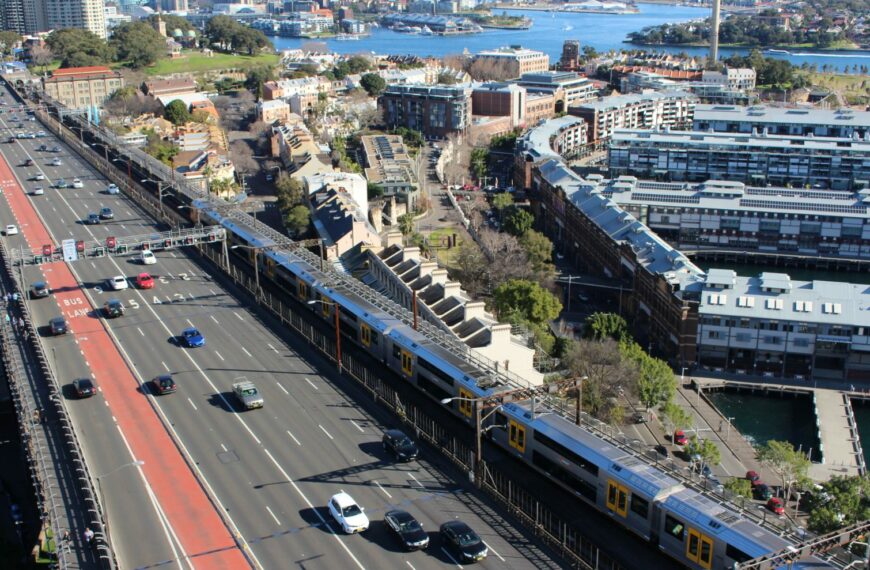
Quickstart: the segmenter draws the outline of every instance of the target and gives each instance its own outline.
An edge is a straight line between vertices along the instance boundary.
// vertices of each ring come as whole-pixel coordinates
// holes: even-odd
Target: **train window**
[[[726,544],[725,555],[736,562],[740,563],[748,561],[752,559],[752,557],[735,547],[729,544]]]
[[[624,518],[627,514],[628,491],[626,487],[612,481],[608,481],[607,507]]]
[[[688,559],[698,563],[698,558],[700,547],[700,535],[697,531],[689,530],[689,535],[686,550],[686,555]]]
[[[598,473],[598,467],[594,464],[588,461],[580,455],[571,451],[564,446],[558,443],[549,437],[539,432],[534,432],[533,438],[545,446],[551,449],[564,458],[597,477]]]
[[[502,413],[496,410],[495,414],[495,418],[494,425],[499,426],[504,426],[508,425],[506,416]]]
[[[469,391],[463,388],[459,388],[459,398],[464,398],[459,400],[458,400],[460,412],[467,417],[471,417],[473,410],[474,402],[470,401],[473,397],[473,394]]]
[[[525,448],[525,427],[514,421],[510,421],[509,426],[509,445],[521,452],[524,452]]]
[[[669,515],[666,515],[665,520],[665,531],[673,537],[682,542],[684,536],[685,526],[682,522]]]
[[[401,349],[398,345],[394,344],[393,346],[392,353],[393,358],[397,359],[400,358],[401,353]]]
[[[434,376],[448,385],[453,386],[454,382],[453,378],[443,371],[434,366],[426,360],[418,356],[418,365]]]
[[[578,477],[567,471],[555,462],[546,457],[537,451],[533,451],[533,464],[591,502],[595,503],[597,496],[597,490],[596,486]]]
[[[418,373],[417,378],[417,385],[422,389],[430,394],[439,401],[450,397],[453,395],[438,386],[423,375]]]
[[[709,537],[702,535],[701,540],[701,548],[698,563],[708,569],[711,567],[713,546],[712,541]]]
[[[633,493],[631,497],[631,507],[632,512],[638,515],[644,519],[647,519],[649,510],[649,502],[645,499]]]
[[[404,350],[401,352],[402,362],[402,370],[407,376],[411,376],[413,373],[413,359],[410,353]]]

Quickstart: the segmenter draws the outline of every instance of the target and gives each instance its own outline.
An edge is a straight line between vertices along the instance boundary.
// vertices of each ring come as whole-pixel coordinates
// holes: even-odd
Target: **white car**
[[[114,195],[120,194],[120,190],[118,186],[113,183],[112,183],[107,186],[106,190],[107,194]]]
[[[149,265],[156,264],[157,260],[155,255],[149,250],[142,250],[139,257],[141,264],[145,265]]]
[[[33,178],[33,180],[38,181],[44,181],[45,179],[45,175],[42,173],[37,173]]]
[[[34,196],[40,196],[44,195],[45,192],[43,187],[35,187],[32,192],[33,197]]]
[[[340,492],[332,497],[329,502],[328,507],[330,513],[337,523],[341,525],[345,533],[352,534],[364,531],[368,529],[370,523],[362,508],[354,501],[350,495],[344,492]]]
[[[72,187],[78,189],[84,188],[83,187],[83,183],[80,179],[76,178],[75,178],[72,183]]]
[[[13,225],[7,225],[5,228],[5,235],[9,236],[13,235],[17,235],[19,232],[17,226]]]
[[[51,165],[54,166],[61,166],[62,164],[62,163],[61,159],[57,158],[55,158],[51,161]]]
[[[125,277],[120,275],[107,279],[108,286],[113,290],[121,290],[128,289],[129,285]]]

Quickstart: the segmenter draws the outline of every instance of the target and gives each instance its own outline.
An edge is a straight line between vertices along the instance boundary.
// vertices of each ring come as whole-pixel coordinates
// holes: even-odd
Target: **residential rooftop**
[[[846,125],[870,127],[870,111],[856,111],[852,109],[786,108],[760,105],[750,106],[700,104],[695,106],[695,121],[730,121],[779,124],[787,123],[825,126],[838,125]]]

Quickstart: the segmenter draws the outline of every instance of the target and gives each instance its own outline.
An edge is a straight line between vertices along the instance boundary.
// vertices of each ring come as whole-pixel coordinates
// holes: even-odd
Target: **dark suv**
[[[417,458],[419,451],[417,446],[409,437],[399,430],[392,429],[385,432],[383,438],[383,443],[384,449],[392,453],[398,461],[411,461]]]
[[[104,305],[103,309],[104,313],[107,318],[116,318],[124,315],[124,307],[121,301],[117,299],[109,299]]]
[[[156,377],[152,380],[152,384],[156,393],[161,395],[175,392],[177,388],[176,384],[170,375],[161,375]]]
[[[62,335],[68,333],[68,326],[63,317],[54,317],[49,322],[50,330],[53,335]]]

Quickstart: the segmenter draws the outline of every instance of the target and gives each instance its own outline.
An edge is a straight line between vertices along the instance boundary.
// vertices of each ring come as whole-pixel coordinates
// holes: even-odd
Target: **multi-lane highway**
[[[470,524],[490,547],[484,566],[522,568],[559,566],[549,553],[501,520],[501,514],[428,459],[397,465],[381,449],[382,424],[354,403],[335,382],[333,368],[313,354],[303,354],[258,321],[257,317],[181,251],[158,253],[157,265],[140,266],[133,256],[95,259],[24,269],[25,283],[44,278],[57,289],[53,297],[30,301],[33,318],[41,324],[62,313],[71,324],[72,335],[42,337],[60,381],[67,384],[80,377],[93,377],[101,391],[96,398],[75,401],[69,389],[67,405],[82,440],[87,460],[104,497],[111,540],[123,568],[151,567],[172,560],[166,567],[232,567],[245,560],[268,569],[299,565],[308,568],[434,568],[458,563],[436,537],[439,524],[458,518]],[[11,247],[36,246],[43,240],[82,239],[90,241],[153,232],[156,227],[124,197],[105,193],[107,182],[62,144],[50,137],[0,144],[0,150],[12,173],[0,168],[5,201],[0,201],[0,225],[18,224],[22,234],[5,238]],[[398,507],[413,513],[433,536],[426,552],[403,553],[381,522],[385,511]],[[330,496],[342,490],[351,494],[365,509],[373,525],[362,535],[342,536],[325,507]],[[265,398],[265,409],[241,413],[229,390],[239,376],[255,382]],[[155,375],[171,373],[179,388],[175,394],[157,397],[146,383]],[[175,338],[188,326],[196,326],[206,337],[206,345],[197,349],[182,348]],[[123,317],[107,321],[94,312],[110,298],[121,299],[127,310]],[[132,280],[140,271],[149,271],[158,278],[154,290],[136,290]],[[129,277],[130,289],[108,292],[103,281],[115,274]],[[112,208],[115,218],[95,226],[82,221],[106,206]],[[59,178],[84,181],[82,189],[54,189]],[[8,129],[11,122],[8,111],[0,116],[0,128]],[[37,151],[42,144],[61,147],[60,153]],[[45,187],[44,196],[27,195],[35,186]],[[41,130],[39,123],[24,122],[25,129]],[[49,165],[55,156],[61,157],[61,166]],[[223,533],[214,526],[223,516]],[[47,180],[31,181],[40,172]]]

